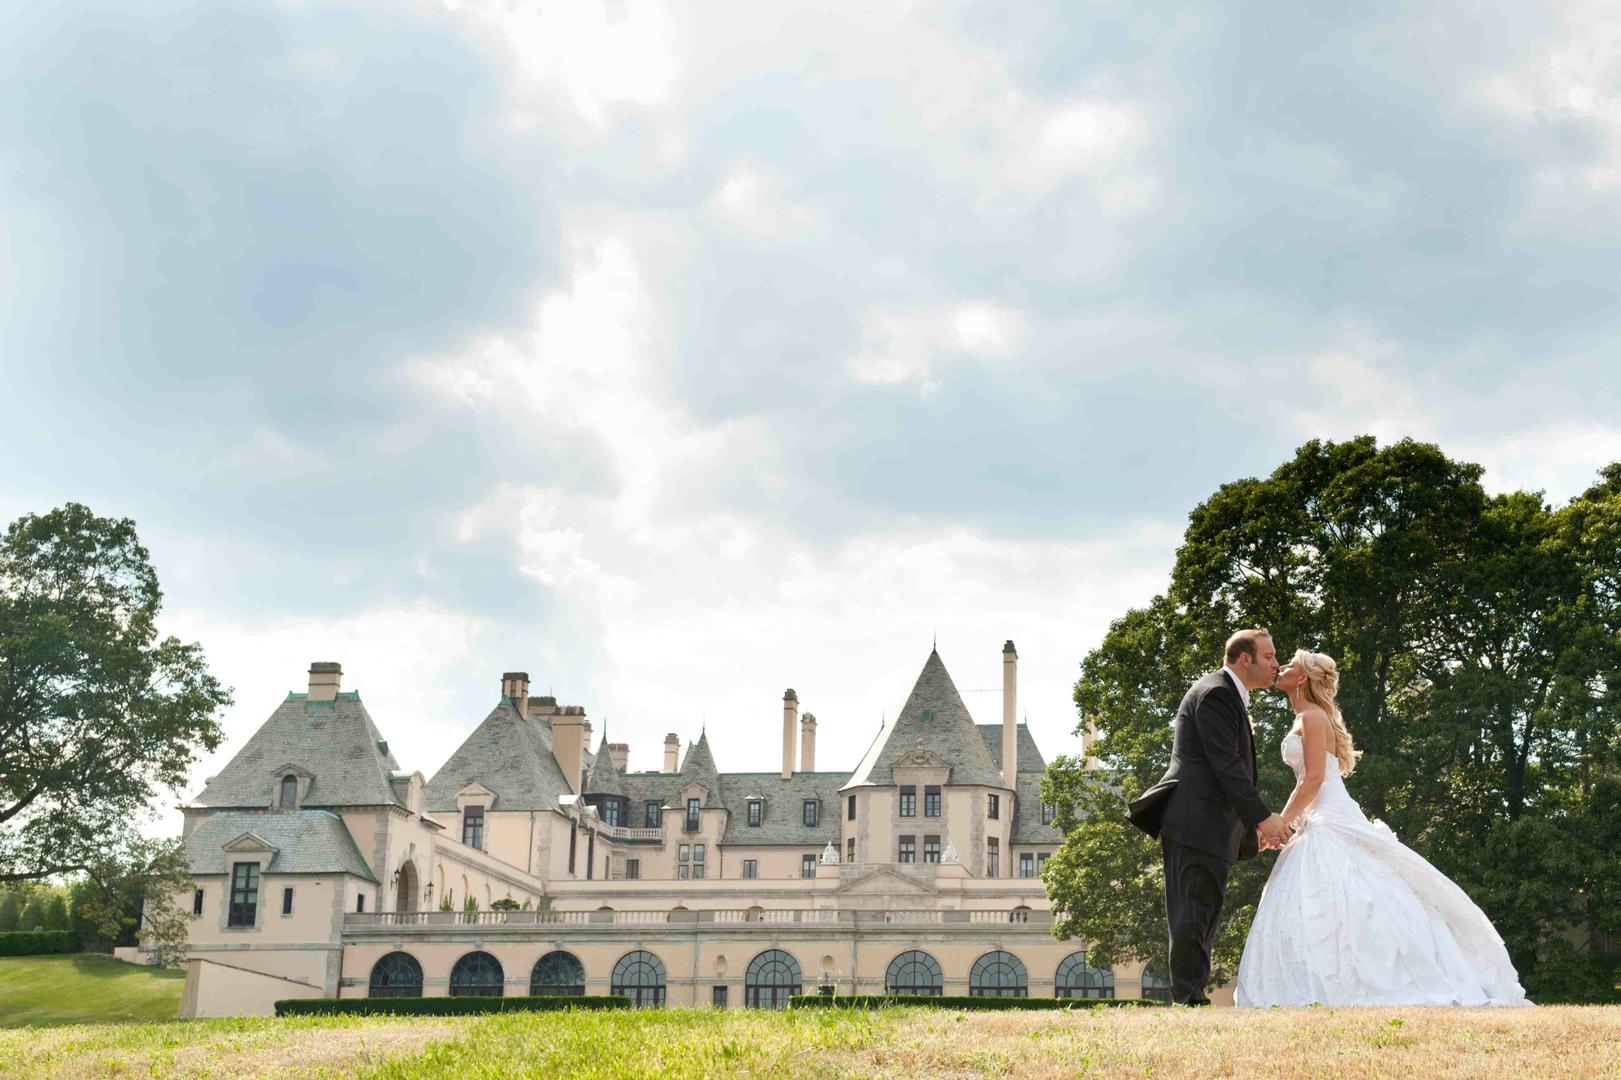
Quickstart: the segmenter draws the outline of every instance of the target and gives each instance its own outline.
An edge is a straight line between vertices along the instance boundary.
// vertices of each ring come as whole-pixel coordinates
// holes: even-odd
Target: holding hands
[[[1281,815],[1274,813],[1260,823],[1257,829],[1257,841],[1260,851],[1275,850],[1282,848],[1290,838],[1291,831]]]

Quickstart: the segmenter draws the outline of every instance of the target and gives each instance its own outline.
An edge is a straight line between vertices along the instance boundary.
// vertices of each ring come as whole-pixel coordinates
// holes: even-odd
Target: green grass
[[[183,973],[133,965],[99,956],[78,954],[49,956],[0,958],[0,1028],[106,1022],[135,1022],[173,1019],[177,1011],[184,979]]]
[[[908,1007],[880,1010],[669,1010],[497,1014],[461,1017],[312,1017],[78,1025],[0,1030],[0,1079],[43,1077],[59,1080],[108,1077],[359,1077],[363,1080],[569,1078],[581,1080],[710,1080],[717,1077],[789,1077],[800,1080],[888,1077],[1017,1077],[1021,1080],[1192,1075],[1267,1080],[1329,1075],[1338,1080],[1524,1080],[1528,1078],[1621,1076],[1621,1006],[1520,1009],[1134,1009],[982,1012]]]

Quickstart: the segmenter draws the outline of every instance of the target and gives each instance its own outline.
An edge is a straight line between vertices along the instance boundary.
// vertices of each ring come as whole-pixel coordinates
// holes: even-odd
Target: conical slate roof
[[[399,768],[356,692],[345,692],[332,701],[309,701],[306,693],[291,693],[217,775],[213,776],[191,804],[202,807],[269,808],[282,767],[292,765],[309,773],[312,778],[301,804],[307,807],[399,805],[388,778]]]
[[[535,719],[524,719],[510,701],[502,700],[431,778],[425,789],[425,807],[431,811],[456,811],[456,794],[476,782],[496,794],[492,810],[527,810],[558,809],[558,796],[572,792],[552,752],[549,726]]]
[[[921,746],[937,754],[951,765],[950,784],[1003,787],[999,768],[936,650],[931,652],[907,700],[894,721],[880,735],[844,787],[894,784],[889,764],[901,754]]]
[[[722,806],[720,779],[708,741],[706,733],[702,733],[697,743],[689,747],[680,771],[680,783],[682,787],[694,783],[703,787],[706,792],[704,808]]]
[[[605,730],[599,749],[593,760],[588,774],[583,786],[583,795],[608,795],[625,796],[627,792],[622,776],[613,763],[607,740],[607,734]]]

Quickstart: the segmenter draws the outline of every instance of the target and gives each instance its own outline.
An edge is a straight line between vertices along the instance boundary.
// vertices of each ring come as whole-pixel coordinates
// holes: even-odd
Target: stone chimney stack
[[[311,702],[327,702],[334,701],[339,692],[342,672],[341,665],[337,662],[312,662],[309,669],[309,682],[307,700]]]
[[[676,733],[668,733],[665,738],[664,745],[664,772],[670,774],[677,773],[679,766],[679,739]]]
[[[573,793],[581,794],[583,759],[586,741],[589,737],[589,728],[582,706],[560,706],[551,717],[553,736],[553,753]]]
[[[505,672],[502,677],[502,697],[514,705],[521,716],[527,719],[529,700],[529,676],[527,672]]]
[[[1016,791],[1016,781],[1018,769],[1017,751],[1017,654],[1013,641],[1007,640],[1003,648],[1003,722],[1002,745],[1003,781],[1006,788]]]
[[[790,688],[785,691],[783,702],[783,729],[781,777],[785,779],[791,777],[795,767],[795,747],[798,707],[797,694]]]
[[[806,712],[801,720],[800,751],[799,769],[804,772],[815,772],[815,754],[816,720],[814,714]]]
[[[608,748],[611,759],[617,771],[623,775],[627,770],[629,747],[628,743],[609,743]]]

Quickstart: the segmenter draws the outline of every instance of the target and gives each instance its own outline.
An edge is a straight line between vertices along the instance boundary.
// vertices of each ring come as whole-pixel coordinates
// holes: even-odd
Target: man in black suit
[[[1280,816],[1269,811],[1256,792],[1256,758],[1248,705],[1250,691],[1272,686],[1280,669],[1269,632],[1262,628],[1235,632],[1226,644],[1224,666],[1198,679],[1183,697],[1176,717],[1170,766],[1160,781],[1131,804],[1128,817],[1140,828],[1161,840],[1164,860],[1166,909],[1170,933],[1170,992],[1174,1004],[1206,1005],[1211,953],[1231,865],[1238,859],[1253,857],[1259,850],[1281,846],[1290,833]]]

